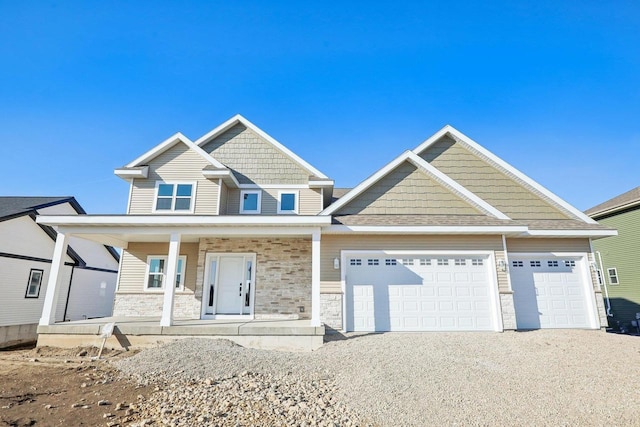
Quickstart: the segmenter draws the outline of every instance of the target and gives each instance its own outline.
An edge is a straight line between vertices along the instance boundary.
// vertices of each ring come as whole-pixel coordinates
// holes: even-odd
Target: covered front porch
[[[290,351],[312,351],[322,346],[325,332],[324,326],[312,326],[310,320],[259,320],[241,321],[237,320],[175,319],[171,326],[160,326],[160,317],[109,317],[103,318],[58,323],[38,326],[38,345],[70,348],[84,346],[100,346],[102,342],[101,333],[105,324],[115,323],[113,335],[106,340],[106,347],[130,349],[149,347],[173,340],[192,337],[205,338],[224,338],[246,347]]]
[[[136,337],[130,343],[137,346],[180,336],[228,336],[240,344],[263,348],[296,347],[289,341],[298,340],[306,350],[321,345],[324,328],[320,321],[320,244],[321,228],[330,224],[329,217],[286,217],[287,224],[282,217],[192,216],[39,216],[38,223],[57,226],[58,234],[39,327],[39,345],[61,345],[57,341],[80,342],[97,333],[96,328],[109,322],[105,319],[59,324],[54,322],[60,284],[60,269],[69,236],[75,236],[123,248],[114,308],[121,337]]]

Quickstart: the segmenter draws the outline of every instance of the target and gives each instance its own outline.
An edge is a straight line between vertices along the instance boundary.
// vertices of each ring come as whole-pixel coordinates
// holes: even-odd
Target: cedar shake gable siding
[[[148,162],[149,170],[148,178],[134,178],[131,190],[131,196],[128,214],[150,214],[154,212],[157,181],[170,182],[175,181],[196,182],[195,197],[192,202],[195,203],[194,213],[202,215],[215,215],[217,211],[218,195],[219,189],[217,180],[209,180],[203,177],[202,171],[205,167],[210,165],[206,160],[184,144],[179,142]]]
[[[419,154],[422,158],[494,207],[513,219],[517,220],[522,219],[558,220],[575,219],[572,215],[549,201],[540,194],[536,194],[533,189],[528,188],[503,171],[479,153],[474,152],[462,143],[449,137],[445,136]]]
[[[264,140],[242,124],[237,124],[221,135],[202,146],[203,150],[232,170],[236,178],[240,184],[276,184],[280,185],[293,184],[307,184],[311,173],[303,168],[268,142]]]
[[[404,162],[397,167],[335,213],[337,215],[409,215],[413,214],[428,215],[485,215],[462,198],[442,185],[409,162]]]

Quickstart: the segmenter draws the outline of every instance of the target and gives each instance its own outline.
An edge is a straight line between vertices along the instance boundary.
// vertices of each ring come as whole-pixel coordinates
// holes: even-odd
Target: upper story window
[[[261,214],[261,204],[262,190],[242,190],[240,197],[240,214]]]
[[[298,214],[298,191],[280,191],[278,196],[277,207],[277,214]]]
[[[161,182],[156,183],[156,195],[155,212],[193,212],[194,207],[195,183]]]
[[[147,260],[147,281],[146,290],[163,290],[166,275],[167,257],[165,256],[149,256]],[[179,256],[176,277],[176,283],[175,285],[177,290],[184,290],[184,271],[186,264],[186,256]]]

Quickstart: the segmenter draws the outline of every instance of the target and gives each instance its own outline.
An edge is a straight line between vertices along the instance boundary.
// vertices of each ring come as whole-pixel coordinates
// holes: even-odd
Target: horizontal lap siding
[[[571,239],[549,238],[506,238],[507,250],[511,252],[590,252],[589,239]]]
[[[320,212],[321,198],[320,191],[313,189],[295,189],[280,188],[278,189],[262,189],[261,211],[261,215],[277,215],[277,199],[280,192],[292,191],[298,193],[299,215],[315,215]],[[238,189],[230,189],[228,193],[226,208],[227,215],[239,215],[240,195],[242,190]]]
[[[144,293],[146,284],[146,271],[147,257],[151,255],[156,255],[167,256],[168,252],[168,243],[138,243],[132,242],[127,249],[123,249],[121,264],[120,281],[117,290],[118,293]],[[185,279],[185,292],[194,293],[196,285],[196,277],[198,258],[198,243],[181,243],[180,255],[187,255],[187,261]]]
[[[195,214],[210,215],[215,215],[217,211],[218,197],[218,180],[211,181],[204,178],[202,174],[203,168],[211,165],[206,160],[183,144],[178,143],[149,162],[149,174],[147,179],[134,179],[131,194],[131,199],[129,209],[129,214],[151,214],[154,210],[156,181],[193,181],[197,182],[195,205]]]
[[[363,235],[323,235],[321,242],[321,292],[326,293],[341,292],[340,269],[334,269],[334,258],[341,258],[341,250],[427,250],[431,251],[438,250],[466,250],[495,251],[496,257],[503,253],[502,236],[419,236],[407,235],[403,236]],[[504,274],[499,283],[500,289],[509,289]]]

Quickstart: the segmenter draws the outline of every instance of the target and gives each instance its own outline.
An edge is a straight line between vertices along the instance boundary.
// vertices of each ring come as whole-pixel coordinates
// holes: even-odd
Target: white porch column
[[[170,237],[165,279],[164,286],[164,294],[162,314],[160,322],[160,326],[171,326],[173,322],[173,317],[174,299],[176,286],[175,286],[177,274],[178,262],[180,251],[181,235],[177,233],[172,233]]]
[[[49,274],[43,309],[39,324],[44,326],[55,323],[56,308],[64,264],[68,245],[68,235],[58,232],[56,239],[51,267]]]
[[[321,234],[319,229],[312,233],[312,284],[311,307],[311,326],[321,326],[320,317],[320,252]]]

